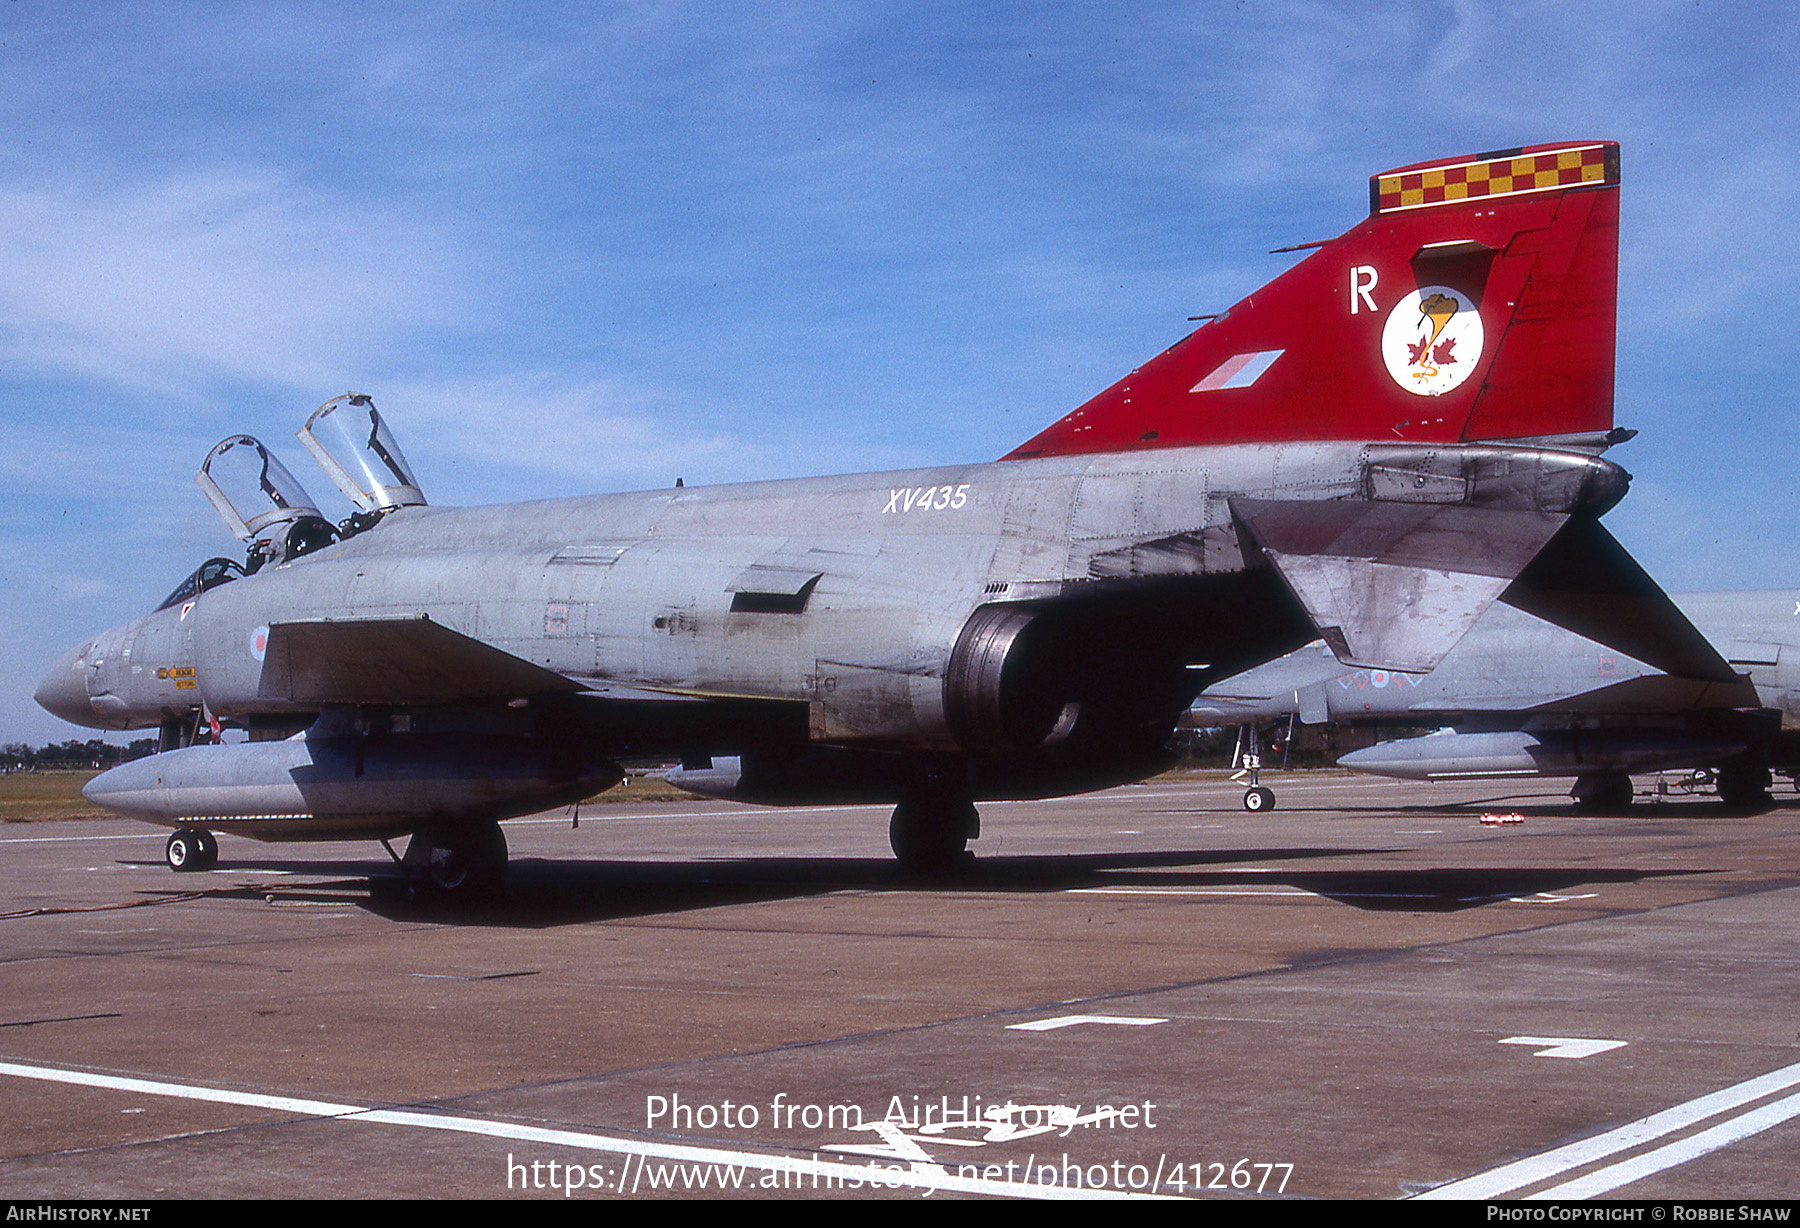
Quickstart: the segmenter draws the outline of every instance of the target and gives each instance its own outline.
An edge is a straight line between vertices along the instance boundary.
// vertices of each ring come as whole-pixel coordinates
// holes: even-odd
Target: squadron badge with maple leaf
[[[1436,396],[1451,391],[1469,378],[1481,357],[1485,333],[1477,306],[1468,296],[1448,286],[1423,286],[1400,299],[1391,310],[1382,333],[1382,355],[1391,377],[1403,388],[1420,396]]]

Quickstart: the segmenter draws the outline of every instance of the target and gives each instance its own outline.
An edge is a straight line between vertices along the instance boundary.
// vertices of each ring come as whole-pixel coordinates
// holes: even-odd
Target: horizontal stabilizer
[[[283,622],[270,627],[258,697],[302,703],[435,704],[496,700],[581,690],[580,683],[424,618]]]
[[[1574,517],[1504,592],[1501,599],[1510,605],[1631,656],[1659,670],[1681,677],[1723,683],[1738,683],[1739,676],[1658,585],[1597,519]]]
[[[1536,510],[1481,508],[1458,505],[1348,501],[1265,501],[1233,500],[1233,511],[1248,527],[1340,661],[1356,666],[1416,672],[1433,669],[1562,526],[1565,516]]]

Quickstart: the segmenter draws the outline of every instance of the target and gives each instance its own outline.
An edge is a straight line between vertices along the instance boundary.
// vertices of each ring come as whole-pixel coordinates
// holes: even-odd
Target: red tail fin
[[[1363,438],[1443,442],[1607,431],[1612,423],[1617,274],[1618,146],[1610,142],[1578,142],[1500,151],[1403,167],[1371,178],[1371,216],[1009,454],[1008,459],[1203,444]]]

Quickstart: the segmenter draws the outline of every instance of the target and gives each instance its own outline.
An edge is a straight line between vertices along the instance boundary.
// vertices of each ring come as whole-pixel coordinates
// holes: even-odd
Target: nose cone
[[[34,694],[35,701],[47,711],[62,719],[78,725],[104,727],[90,703],[87,687],[88,668],[85,645],[60,658],[44,676]]]

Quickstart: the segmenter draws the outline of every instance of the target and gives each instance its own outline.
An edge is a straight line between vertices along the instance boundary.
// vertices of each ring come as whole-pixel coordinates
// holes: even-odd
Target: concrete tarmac
[[[1238,785],[1204,774],[1057,801],[984,805],[977,861],[954,879],[910,882],[891,864],[882,807],[761,809],[708,802],[596,807],[506,823],[513,865],[503,900],[463,912],[404,902],[377,844],[267,845],[223,836],[215,871],[175,875],[162,863],[163,831],[122,821],[7,824],[0,837],[0,1198],[49,1198],[1126,1196],[1792,1198],[1800,1195],[1799,801],[1785,782],[1767,811],[1729,815],[1710,795],[1641,801],[1629,817],[1578,817],[1555,782],[1428,786],[1318,772],[1271,776],[1279,809],[1246,814]]]

